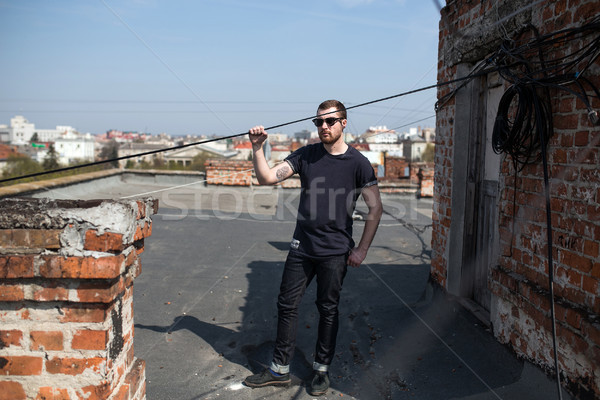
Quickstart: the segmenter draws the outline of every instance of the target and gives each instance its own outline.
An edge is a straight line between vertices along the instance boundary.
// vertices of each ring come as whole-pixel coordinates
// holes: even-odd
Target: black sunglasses
[[[329,126],[333,126],[336,122],[343,120],[345,118],[341,118],[329,117],[324,119],[320,118],[313,119],[312,121],[316,127],[320,127],[322,126],[324,122]]]

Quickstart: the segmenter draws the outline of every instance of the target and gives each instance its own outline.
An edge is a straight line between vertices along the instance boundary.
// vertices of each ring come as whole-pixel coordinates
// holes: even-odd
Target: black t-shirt
[[[351,146],[342,155],[330,155],[321,143],[303,146],[285,159],[294,171],[299,174],[302,188],[294,237],[291,244],[292,249],[308,256],[319,257],[327,257],[345,254],[351,250],[355,244],[352,238],[352,213],[362,189],[378,183],[374,171],[368,159]]]

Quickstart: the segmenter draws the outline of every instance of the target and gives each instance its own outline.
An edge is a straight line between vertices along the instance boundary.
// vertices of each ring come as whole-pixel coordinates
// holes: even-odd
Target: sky
[[[22,115],[39,129],[52,129],[59,125],[69,125],[83,133],[99,134],[112,129],[156,134],[229,136],[245,132],[254,125],[270,127],[313,116],[319,103],[327,99],[339,99],[348,107],[399,94],[436,83],[439,12],[438,1],[408,0],[171,0],[54,0],[0,1],[0,124],[8,125],[13,116]],[[429,90],[353,109],[348,112],[348,133],[361,134],[372,126],[382,126],[402,132],[416,126],[434,127],[436,90]],[[309,120],[279,127],[269,132],[293,133],[314,127]]]

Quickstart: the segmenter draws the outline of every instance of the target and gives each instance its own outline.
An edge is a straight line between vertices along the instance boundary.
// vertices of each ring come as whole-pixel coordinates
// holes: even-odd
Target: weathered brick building
[[[551,288],[554,294],[559,368],[563,385],[580,398],[597,398],[600,394],[600,127],[596,125],[593,110],[600,110],[600,100],[592,88],[600,86],[600,62],[598,58],[600,3],[596,0],[488,1],[448,0],[441,15],[438,72],[438,83],[464,78],[461,82],[439,86],[436,134],[436,153],[431,278],[451,293],[465,299],[490,321],[497,339],[509,345],[517,354],[554,373]],[[548,113],[546,120],[534,119],[542,114],[539,108],[533,113],[533,131],[551,121],[547,152],[550,193],[551,247],[548,238],[543,162],[537,149],[527,163],[514,163],[516,157],[506,153],[496,154],[491,147],[499,141],[493,134],[499,107],[504,106],[513,129],[520,121],[515,119],[526,100],[524,92],[503,104],[503,96],[512,84],[514,89],[529,88]],[[552,287],[549,281],[549,247],[552,251],[554,279]]]

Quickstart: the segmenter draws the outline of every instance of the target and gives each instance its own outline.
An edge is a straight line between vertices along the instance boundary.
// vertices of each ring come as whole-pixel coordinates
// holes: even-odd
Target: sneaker
[[[327,372],[315,371],[308,390],[308,393],[313,396],[320,396],[326,393],[329,387],[330,383],[329,377]]]
[[[288,386],[291,382],[290,375],[289,373],[283,374],[277,374],[273,373],[269,367],[259,374],[252,375],[248,377],[244,380],[244,384],[252,388],[255,388],[267,386]]]

